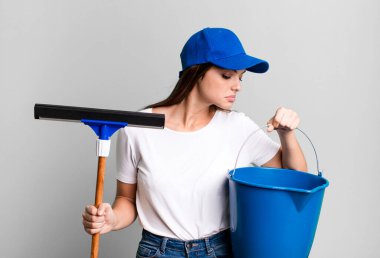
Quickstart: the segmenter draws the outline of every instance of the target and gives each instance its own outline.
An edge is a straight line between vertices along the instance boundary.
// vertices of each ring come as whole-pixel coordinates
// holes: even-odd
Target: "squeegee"
[[[126,126],[157,128],[164,128],[165,118],[163,114],[159,114],[127,111],[114,110],[91,108],[42,104],[35,104],[34,109],[34,115],[35,119],[61,120],[66,121],[74,121],[81,122],[86,125],[90,126],[98,137],[96,146],[97,146],[98,165],[97,174],[97,178],[95,198],[95,206],[98,207],[103,201],[104,178],[106,163],[106,157],[108,157],[110,149],[110,142],[109,138],[118,130]],[[99,249],[100,233],[92,235],[91,258],[98,258]]]

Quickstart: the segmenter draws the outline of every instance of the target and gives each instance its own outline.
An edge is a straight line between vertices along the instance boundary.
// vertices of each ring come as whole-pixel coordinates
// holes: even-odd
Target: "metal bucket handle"
[[[238,160],[238,159],[243,148],[249,139],[249,138],[255,134],[259,131],[264,129],[268,127],[268,125],[266,125],[261,127],[260,127],[251,133],[250,133],[246,139],[243,143],[238,153],[234,167],[232,174],[231,172],[231,178],[235,173],[236,168]],[[319,162],[317,153],[315,148],[311,140],[305,132],[298,128],[295,128],[300,132],[307,138],[311,145],[315,154],[316,160],[317,169],[318,173],[318,176],[322,177],[322,171],[319,166]]]

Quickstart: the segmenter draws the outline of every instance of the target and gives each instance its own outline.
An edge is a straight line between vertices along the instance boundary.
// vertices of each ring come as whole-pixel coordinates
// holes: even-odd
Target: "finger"
[[[290,110],[288,110],[285,114],[282,121],[281,120],[281,125],[284,129],[291,130],[292,127],[297,116],[297,115],[294,111]]]
[[[284,115],[285,115],[286,109],[282,107],[281,107],[279,108],[278,108],[273,119],[272,125],[273,125],[275,129],[279,127]]]
[[[289,122],[291,119],[291,114],[287,111],[288,112],[284,112],[281,118],[281,120],[278,127],[282,129],[287,129],[287,126]]]
[[[272,132],[274,130],[274,126],[272,124],[268,124],[267,127],[267,132]]]
[[[296,112],[292,111],[292,114],[290,119],[287,125],[290,130],[294,130],[295,128],[296,126],[297,128],[297,118],[298,116]]]
[[[100,229],[104,227],[105,223],[104,221],[102,222],[90,222],[85,220],[84,219],[82,223],[85,229]]]
[[[112,209],[110,205],[111,204],[106,203],[102,203],[101,205],[100,203],[98,210],[97,209],[97,214],[98,216],[102,216],[106,214],[107,213],[109,213],[110,209]]]
[[[300,119],[297,115],[296,117],[293,122],[293,123],[290,128],[292,129],[290,130],[293,130],[297,128],[298,128],[300,121]]]
[[[91,205],[88,205],[87,207],[86,205],[85,212],[91,215],[97,215],[97,210],[98,210],[95,206]]]
[[[293,130],[298,127],[299,121],[300,121],[297,113],[291,110],[290,109],[288,118],[284,125],[288,130]]]
[[[86,228],[86,227],[84,228],[87,233],[91,235],[93,235],[101,232],[103,228],[94,229],[90,228]]]
[[[272,132],[274,129],[273,122],[273,118],[275,117],[272,117],[267,123],[267,132]]]
[[[88,214],[89,213],[84,212],[82,215],[83,221],[99,223],[104,222],[105,220],[104,216],[100,216]]]

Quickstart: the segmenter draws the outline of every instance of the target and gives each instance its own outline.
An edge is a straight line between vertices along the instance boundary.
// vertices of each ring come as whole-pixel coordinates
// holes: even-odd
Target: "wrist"
[[[296,135],[294,131],[285,131],[279,132],[278,130],[278,133],[281,144],[283,151],[286,151],[291,150],[297,148],[299,148],[299,145],[297,140]]]
[[[116,213],[114,209],[113,208],[110,223],[110,227],[111,231],[119,230],[119,225],[118,227],[119,221],[117,214],[117,211]]]
[[[291,138],[295,137],[295,133],[294,130],[288,130],[278,129],[276,130],[280,138]]]

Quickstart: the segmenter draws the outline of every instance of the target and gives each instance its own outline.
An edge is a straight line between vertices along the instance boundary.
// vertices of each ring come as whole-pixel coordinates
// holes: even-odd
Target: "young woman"
[[[232,257],[229,239],[229,223],[227,178],[228,170],[233,169],[238,152],[244,141],[258,126],[249,118],[242,113],[231,110],[241,86],[243,75],[247,72],[262,73],[267,71],[269,63],[246,54],[238,38],[232,31],[222,28],[206,28],[194,34],[186,43],[181,53],[182,70],[177,84],[168,98],[158,103],[149,106],[141,112],[165,113],[165,126],[164,130],[133,128],[127,127],[119,131],[117,153],[117,193],[113,205],[104,203],[97,208],[93,206],[87,206],[83,214],[83,225],[88,234],[103,233],[124,228],[133,223],[138,214],[143,230],[142,237],[137,252],[137,257]],[[245,147],[239,158],[239,167],[252,165],[295,169],[302,171],[307,171],[306,163],[293,131],[298,126],[300,119],[294,111],[281,107],[268,122],[268,132],[276,130],[279,135],[281,145],[274,142],[262,131],[255,134]]]

